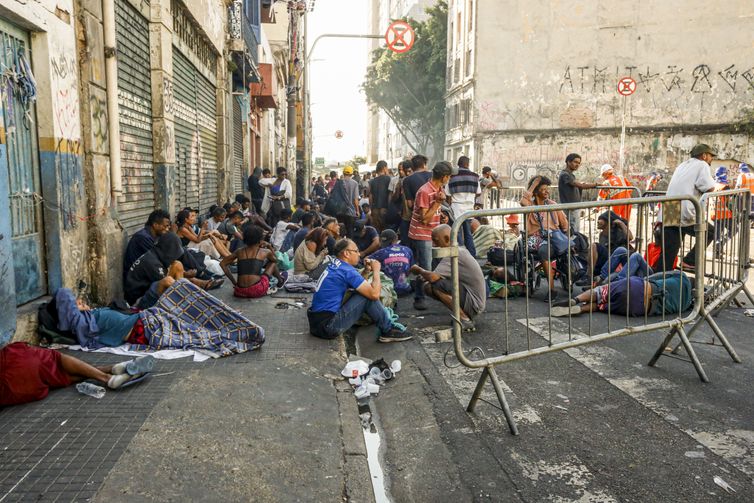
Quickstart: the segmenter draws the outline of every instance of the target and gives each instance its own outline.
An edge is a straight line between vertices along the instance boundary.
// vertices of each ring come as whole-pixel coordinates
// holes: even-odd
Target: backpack
[[[348,200],[343,180],[337,180],[324,207],[324,212],[331,216],[348,215],[350,211],[351,205]]]
[[[60,331],[58,328],[58,317],[55,299],[48,302],[41,303],[38,307],[37,317],[38,323],[37,332],[40,337],[41,341],[47,345],[54,344],[74,345],[78,343],[74,334],[70,331]]]

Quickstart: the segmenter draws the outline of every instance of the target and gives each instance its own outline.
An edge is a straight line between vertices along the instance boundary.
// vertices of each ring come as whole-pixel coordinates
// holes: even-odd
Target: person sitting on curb
[[[412,288],[408,280],[408,276],[413,260],[413,255],[409,247],[400,244],[397,233],[391,229],[387,229],[381,232],[380,239],[381,248],[368,257],[381,263],[382,268],[387,276],[393,281],[396,294],[400,296],[408,294],[412,292]]]
[[[282,288],[287,280],[287,273],[280,273],[274,249],[270,244],[263,241],[264,230],[256,226],[251,226],[244,229],[243,240],[245,246],[241,248],[222,260],[220,264],[225,274],[234,286],[234,296],[244,298],[259,298],[267,295],[270,288],[270,278],[275,277],[277,281],[277,288]],[[237,259],[237,278],[233,277],[229,267]]]
[[[89,379],[97,381],[113,389],[119,389],[125,384],[142,376],[143,372],[133,374],[128,372],[128,361],[112,365],[95,367],[81,360],[54,350],[30,345],[24,342],[14,342],[0,348],[0,407],[21,404],[41,400],[47,397],[51,389],[63,388]],[[149,358],[152,365],[154,358],[150,355],[138,360],[146,363]]]
[[[459,247],[458,252],[460,307],[460,320],[463,331],[475,331],[473,319],[486,308],[486,282],[481,268],[475,258],[463,247]],[[440,261],[434,271],[428,271],[415,264],[410,271],[420,276],[425,282],[424,288],[427,295],[441,302],[449,309],[453,310],[452,296],[453,286],[451,282],[451,259],[447,257]],[[432,230],[432,242],[435,247],[446,248],[450,246],[450,225],[440,225]]]
[[[359,249],[360,258],[366,257],[379,249],[380,245],[379,235],[376,229],[370,225],[366,225],[365,221],[358,221],[355,223],[354,230],[353,239]]]
[[[361,275],[354,267],[359,261],[359,251],[355,243],[349,239],[342,239],[335,244],[335,257],[319,278],[311,306],[307,312],[311,335],[325,339],[333,339],[350,329],[366,313],[375,323],[379,331],[379,341],[384,343],[404,341],[411,339],[412,335],[395,327],[380,299],[381,290],[380,263],[369,259],[365,260],[365,267]],[[353,290],[351,297],[344,303],[346,293],[349,289]],[[371,271],[372,275],[371,283],[364,279]]]

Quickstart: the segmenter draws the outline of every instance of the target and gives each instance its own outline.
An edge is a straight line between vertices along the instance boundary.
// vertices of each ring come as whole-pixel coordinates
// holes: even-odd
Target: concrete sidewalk
[[[198,363],[187,361],[158,361],[153,377],[138,386],[118,392],[110,391],[100,401],[77,393],[74,387],[55,391],[44,401],[0,410],[0,500],[7,501],[213,501],[373,501],[372,490],[356,401],[348,384],[338,378],[346,358],[342,339],[327,342],[310,336],[305,311],[311,296],[281,294],[256,300],[234,299],[228,284],[214,294],[265,328],[267,341],[259,351]],[[96,364],[118,361],[124,358],[106,354],[73,352],[75,356]],[[288,304],[288,309],[275,308],[280,303]],[[298,299],[305,307],[292,307]]]

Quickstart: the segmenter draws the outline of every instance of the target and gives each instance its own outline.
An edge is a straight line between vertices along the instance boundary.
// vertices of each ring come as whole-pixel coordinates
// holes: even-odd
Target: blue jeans
[[[414,260],[417,265],[423,269],[428,271],[432,270],[432,241],[426,241],[412,240],[412,244],[414,249]],[[421,276],[417,276],[414,289],[415,299],[420,299],[425,297],[423,286],[424,282]]]
[[[465,246],[465,247],[473,257],[476,257],[476,250],[473,239],[473,235],[471,231],[470,220],[465,220],[458,234],[458,242],[460,246]]]
[[[618,247],[612,253],[609,260],[603,267],[600,276],[604,279],[609,277],[612,272],[616,270],[618,266],[622,266],[621,270],[611,281],[625,278],[629,275],[632,276],[645,277],[653,273],[640,253],[634,253],[628,256],[628,250],[624,247]]]
[[[382,334],[388,333],[392,327],[392,322],[388,317],[384,307],[379,300],[370,300],[363,296],[355,292],[351,297],[340,309],[326,326],[326,331],[335,334],[340,334],[346,331],[356,324],[361,317],[365,313],[373,320]]]

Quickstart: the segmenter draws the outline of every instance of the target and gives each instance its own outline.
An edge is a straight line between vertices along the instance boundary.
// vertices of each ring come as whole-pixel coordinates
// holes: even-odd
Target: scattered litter
[[[394,378],[396,373],[401,370],[401,364],[400,360],[395,360],[389,365],[381,358],[369,364],[365,361],[359,359],[349,361],[341,372],[344,377],[348,378],[348,382],[354,387],[354,394],[357,399],[365,399],[380,392],[380,388],[385,382]]]
[[[350,378],[356,378],[367,373],[369,371],[369,367],[367,363],[363,361],[359,360],[349,361],[341,372],[342,376]]]
[[[750,317],[754,317],[754,309],[746,309],[744,312],[745,316]]]
[[[69,421],[68,420],[64,420],[66,421],[61,422],[60,426],[66,425],[65,424]]]
[[[300,309],[305,305],[302,303],[298,302],[294,303],[284,302],[279,302],[275,304],[275,308],[284,310],[292,308],[295,309]]]
[[[400,372],[402,365],[400,360],[394,360],[390,365],[390,369],[393,373],[394,375]]]
[[[688,458],[696,459],[705,458],[706,456],[704,452],[702,451],[686,451],[684,455]]]
[[[561,399],[564,400],[568,400],[570,399],[566,396],[561,394],[557,394],[556,396]]]
[[[562,406],[557,405],[553,406],[558,409],[560,409],[565,411],[569,410],[567,408]]]
[[[730,494],[736,492],[727,482],[720,477],[716,475],[713,479],[714,483],[716,484],[728,493]]]
[[[102,387],[86,382],[82,382],[78,384],[77,383],[76,388],[79,393],[86,395],[91,396],[97,399],[101,399],[105,396],[106,390]]]
[[[177,373],[174,371],[172,371],[170,372],[161,373],[157,374],[153,374],[153,377],[158,377],[170,375]]]
[[[663,418],[669,421],[676,422],[680,419],[678,417],[672,414],[668,414]]]
[[[438,330],[434,332],[435,338],[435,342],[439,343],[443,342],[447,342],[451,341],[453,336],[451,327],[446,329]]]

